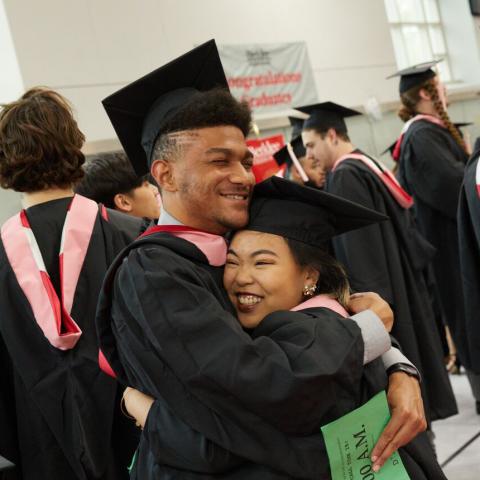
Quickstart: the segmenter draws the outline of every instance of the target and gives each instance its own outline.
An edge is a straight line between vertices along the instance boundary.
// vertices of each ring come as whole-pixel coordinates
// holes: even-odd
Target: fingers
[[[421,405],[417,405],[413,411],[404,410],[393,412],[392,417],[379,439],[377,443],[372,451],[371,458],[373,465],[373,470],[376,472],[381,468],[392,454],[401,447],[408,443],[420,433],[426,429],[426,421],[423,413],[423,409]]]
[[[393,415],[381,435],[373,449],[371,455],[371,460],[374,465],[379,464],[380,458],[385,458],[385,452],[387,448],[391,443],[401,428],[402,424],[398,416]]]
[[[386,440],[385,446],[378,456],[376,455],[372,455],[372,462],[373,466],[372,469],[374,472],[378,472],[392,454],[400,448],[405,443],[401,443],[405,438],[410,437],[411,432],[407,426],[401,426],[400,428],[393,437],[388,436],[385,440]]]
[[[358,292],[350,295],[350,298],[356,299],[354,298],[369,297],[377,297],[378,299],[379,295],[377,293],[373,292]]]

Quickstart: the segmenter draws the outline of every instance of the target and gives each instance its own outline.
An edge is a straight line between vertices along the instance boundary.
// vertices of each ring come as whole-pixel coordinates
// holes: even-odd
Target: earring
[[[305,285],[303,289],[303,295],[307,297],[310,297],[314,295],[317,287],[315,286],[317,285]]]

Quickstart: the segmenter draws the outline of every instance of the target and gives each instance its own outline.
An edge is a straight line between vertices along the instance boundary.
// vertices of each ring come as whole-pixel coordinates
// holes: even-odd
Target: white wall
[[[13,43],[8,21],[2,0],[0,0],[0,63],[1,67],[0,82],[0,104],[10,102],[19,96],[23,90],[23,86],[18,63]]]
[[[114,133],[100,103],[102,99],[122,86],[208,39],[215,38],[218,44],[306,41],[320,100],[333,100],[348,106],[362,105],[372,95],[381,103],[396,101],[398,81],[384,78],[397,69],[383,0],[17,0],[0,0],[0,45],[10,45],[7,49],[0,47],[0,91],[5,80],[6,50],[12,62],[7,71],[15,79],[9,100],[17,96],[21,86],[47,85],[58,90],[72,102],[77,112],[79,123],[93,149],[102,141],[110,149]],[[444,20],[452,63],[458,77],[469,83],[480,83],[480,31],[469,13],[468,0],[439,0]],[[391,111],[379,122],[363,117],[349,121],[350,135],[356,144],[373,154],[378,154],[396,138],[402,124]],[[480,100],[453,103],[451,110],[453,121],[476,120],[480,125]],[[0,191],[0,223],[19,205],[19,196]],[[11,31],[6,29],[1,7],[3,1]],[[472,136],[480,135],[479,126],[471,127]]]
[[[450,58],[452,73],[454,80],[477,86],[477,88],[480,84],[480,52],[479,48],[480,36],[479,28],[474,18],[471,13],[468,1],[439,0],[440,11],[447,43],[447,47]]]
[[[128,82],[159,66],[168,60],[213,37],[221,44],[294,41],[303,40],[307,42],[320,99],[333,99],[348,105],[362,104],[367,97],[374,95],[381,101],[395,99],[394,82],[386,82],[384,77],[395,68],[393,49],[387,24],[383,0],[83,0],[4,0],[24,82],[26,87],[41,84],[53,87],[69,98],[77,108],[80,126],[90,141],[111,138],[114,134],[100,104],[101,99]]]

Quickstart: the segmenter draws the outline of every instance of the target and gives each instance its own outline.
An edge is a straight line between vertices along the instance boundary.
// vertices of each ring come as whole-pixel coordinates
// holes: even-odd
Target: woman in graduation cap
[[[274,158],[280,167],[284,166],[285,170],[284,177],[289,179],[297,183],[315,188],[323,188],[326,178],[326,171],[317,159],[307,158],[306,154],[306,150],[303,144],[302,137],[299,135],[292,140],[274,154]]]
[[[112,434],[114,428],[122,428],[125,421],[116,408],[117,385],[98,368],[98,348],[94,320],[97,299],[106,269],[125,242],[119,232],[106,221],[106,212],[96,203],[72,192],[73,185],[82,178],[84,157],[81,151],[84,140],[66,100],[53,91],[35,88],[28,91],[17,101],[5,106],[0,114],[0,181],[2,187],[22,192],[24,208],[1,226],[0,261],[1,290],[0,295],[0,360],[2,380],[0,391],[0,453],[16,464],[15,475],[25,480],[67,480],[120,479],[125,477],[123,463],[136,436],[129,426],[120,443],[114,446],[118,437]]]
[[[272,177],[255,187],[248,226],[234,235],[229,247],[224,274],[224,284],[242,326],[256,339],[267,336],[281,345],[290,364],[294,369],[324,371],[325,375],[321,381],[319,376],[301,403],[291,404],[285,416],[283,429],[294,435],[313,434],[322,426],[357,408],[378,392],[389,387],[383,362],[379,357],[366,365],[351,363],[347,369],[336,369],[350,341],[347,336],[339,335],[336,327],[339,322],[349,328],[346,307],[350,294],[348,280],[342,266],[329,254],[328,243],[332,236],[382,220],[381,215],[346,200],[278,178]],[[126,396],[126,406],[144,428],[145,441],[141,445],[132,478],[176,478],[166,474],[160,475],[162,462],[183,469],[182,478],[196,478],[206,474],[215,474],[215,478],[294,478],[259,470],[243,470],[247,461],[208,440],[211,431],[196,432],[185,426],[174,426],[164,404],[155,401],[151,410],[152,401],[142,394],[135,391]],[[423,433],[399,451],[411,479],[417,480],[445,478]],[[323,439],[318,436],[318,463],[322,465],[320,478],[331,478]],[[307,324],[322,331],[321,339],[306,343],[301,330]],[[321,408],[315,407],[315,395],[321,395],[324,400]],[[230,438],[232,445],[239,440]],[[154,475],[156,462],[158,476]]]
[[[461,363],[468,368],[467,343],[463,329],[464,319],[463,297],[459,267],[459,250],[456,218],[459,195],[469,150],[458,128],[450,121],[447,110],[447,101],[445,88],[438,76],[432,68],[437,62],[428,62],[401,71],[392,76],[400,76],[399,91],[402,104],[399,115],[405,124],[393,152],[393,158],[399,161],[398,178],[403,187],[413,196],[413,210],[419,230],[437,250],[433,263],[436,283],[443,312],[444,320],[449,327],[453,337]]]

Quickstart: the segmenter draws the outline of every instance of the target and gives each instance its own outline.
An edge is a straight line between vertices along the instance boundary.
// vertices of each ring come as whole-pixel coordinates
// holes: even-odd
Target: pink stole
[[[350,153],[343,156],[337,160],[333,166],[332,171],[336,169],[340,163],[348,159],[354,159],[359,160],[377,175],[393,197],[402,208],[408,209],[412,207],[413,203],[413,199],[401,186],[391,171],[378,160],[373,160],[365,155],[357,153]]]
[[[10,264],[20,287],[31,307],[36,322],[51,345],[61,350],[73,349],[83,333],[71,314],[76,289],[99,209],[96,203],[79,195],[75,195],[69,207],[63,228],[59,256],[59,264],[61,287],[61,299],[59,299],[48,274],[36,240],[31,229],[24,210],[7,220],[1,228],[1,238]]]
[[[322,307],[327,308],[337,313],[345,318],[349,317],[348,313],[342,305],[336,300],[332,298],[325,294],[321,294],[315,296],[311,298],[291,309],[292,311],[296,311],[303,310],[309,308]]]
[[[475,173],[476,185],[476,190],[479,197],[480,199],[480,157],[478,160],[477,158],[476,175]]]
[[[405,123],[402,129],[400,136],[397,141],[394,148],[392,156],[397,163],[400,157],[401,149],[401,145],[404,137],[407,131],[411,125],[417,121],[421,120],[425,120],[438,125],[445,128],[443,121],[438,118],[431,115],[421,114],[417,114],[412,118]]]
[[[178,238],[181,238],[195,245],[206,257],[210,265],[218,267],[225,265],[226,260],[227,248],[226,240],[222,236],[210,233],[190,227],[182,225],[157,225],[149,228],[142,234],[140,238],[159,232],[166,232]]]

